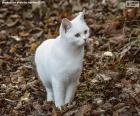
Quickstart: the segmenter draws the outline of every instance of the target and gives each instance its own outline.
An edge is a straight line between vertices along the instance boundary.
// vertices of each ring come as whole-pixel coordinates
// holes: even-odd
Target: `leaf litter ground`
[[[101,115],[106,116],[136,116],[140,115],[140,49],[140,12],[138,8],[124,8],[125,1],[110,0],[106,1],[90,1],[86,0],[74,1],[67,1],[63,0],[61,1],[55,0],[57,1],[49,1],[43,4],[38,7],[34,5],[12,5],[14,4],[5,5],[0,3],[0,115],[4,116],[8,115],[13,116],[19,115],[50,116],[52,115],[57,116],[97,116]],[[49,38],[55,38],[58,34],[59,27],[62,18],[66,17],[72,19],[79,10],[86,7],[86,20],[91,29],[91,33],[90,40],[86,47],[83,72],[80,79],[80,84],[78,87],[73,103],[65,105],[62,111],[60,111],[55,107],[53,103],[46,101],[46,93],[36,73],[34,62],[34,55],[36,47],[45,40]]]

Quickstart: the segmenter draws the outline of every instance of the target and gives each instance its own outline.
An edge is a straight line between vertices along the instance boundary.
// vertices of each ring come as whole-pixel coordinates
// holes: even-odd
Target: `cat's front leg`
[[[70,103],[71,103],[74,97],[77,86],[77,83],[76,82],[72,82],[67,86],[65,100],[65,104]]]
[[[47,95],[47,101],[54,101],[53,89],[50,87],[51,88],[46,87]]]
[[[63,106],[65,102],[65,83],[64,85],[63,81],[57,80],[52,80],[53,91],[54,95],[55,103],[56,107],[60,108],[61,110],[61,106]]]

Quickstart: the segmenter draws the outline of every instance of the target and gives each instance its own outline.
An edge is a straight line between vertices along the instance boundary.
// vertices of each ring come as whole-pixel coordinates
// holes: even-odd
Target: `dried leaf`
[[[83,116],[89,114],[89,113],[92,109],[92,106],[89,104],[82,106],[76,115],[77,116]]]
[[[19,32],[19,34],[21,37],[25,37],[29,36],[29,33],[27,32]]]
[[[27,90],[21,98],[21,101],[28,101],[29,99],[30,94]]]
[[[119,103],[112,108],[115,110],[116,110],[120,109],[125,106],[125,103]]]
[[[13,21],[15,22],[11,21],[10,21],[5,24],[9,27],[12,27],[17,25],[19,22],[18,18],[17,20]]]
[[[136,9],[132,8],[130,8],[125,10],[124,10],[123,14],[125,18],[130,19],[135,19],[136,17]]]
[[[129,39],[127,38],[126,37],[126,36],[122,34],[118,34],[120,35],[116,35],[113,37],[109,38],[109,41],[112,43],[116,44],[120,44],[124,43]]]
[[[10,36],[11,38],[17,41],[22,41],[20,40],[22,39],[17,36]]]
[[[31,45],[30,52],[34,52],[36,49],[38,45],[39,44],[33,43]]]
[[[10,50],[10,53],[15,53],[16,51],[16,47],[12,47]]]

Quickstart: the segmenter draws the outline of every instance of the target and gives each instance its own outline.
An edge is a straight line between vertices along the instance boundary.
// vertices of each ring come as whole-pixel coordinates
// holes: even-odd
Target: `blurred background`
[[[139,1],[127,4],[128,0],[45,0],[2,0],[0,3],[0,115],[5,116],[27,115],[44,116],[44,115],[51,116],[53,115],[58,116],[62,115],[67,116],[101,116],[136,116],[140,115],[140,72],[140,7],[137,5]],[[86,48],[84,60],[84,68],[80,80],[80,84],[76,93],[73,103],[64,107],[62,111],[58,111],[55,107],[53,103],[46,102],[46,93],[44,88],[37,76],[34,63],[34,54],[36,49],[44,40],[57,37],[58,35],[60,25],[63,18],[67,18],[71,20],[76,16],[78,12],[82,11],[85,7],[86,11],[85,19],[91,30],[90,42],[85,46]]]

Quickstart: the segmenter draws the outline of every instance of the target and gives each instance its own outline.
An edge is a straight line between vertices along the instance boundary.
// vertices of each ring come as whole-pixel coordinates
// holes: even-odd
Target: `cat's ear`
[[[60,28],[60,33],[65,33],[70,29],[72,25],[70,21],[66,18],[62,19],[62,22]]]
[[[79,19],[84,21],[85,12],[85,8],[82,12],[81,11],[77,17],[78,19],[79,17]]]

